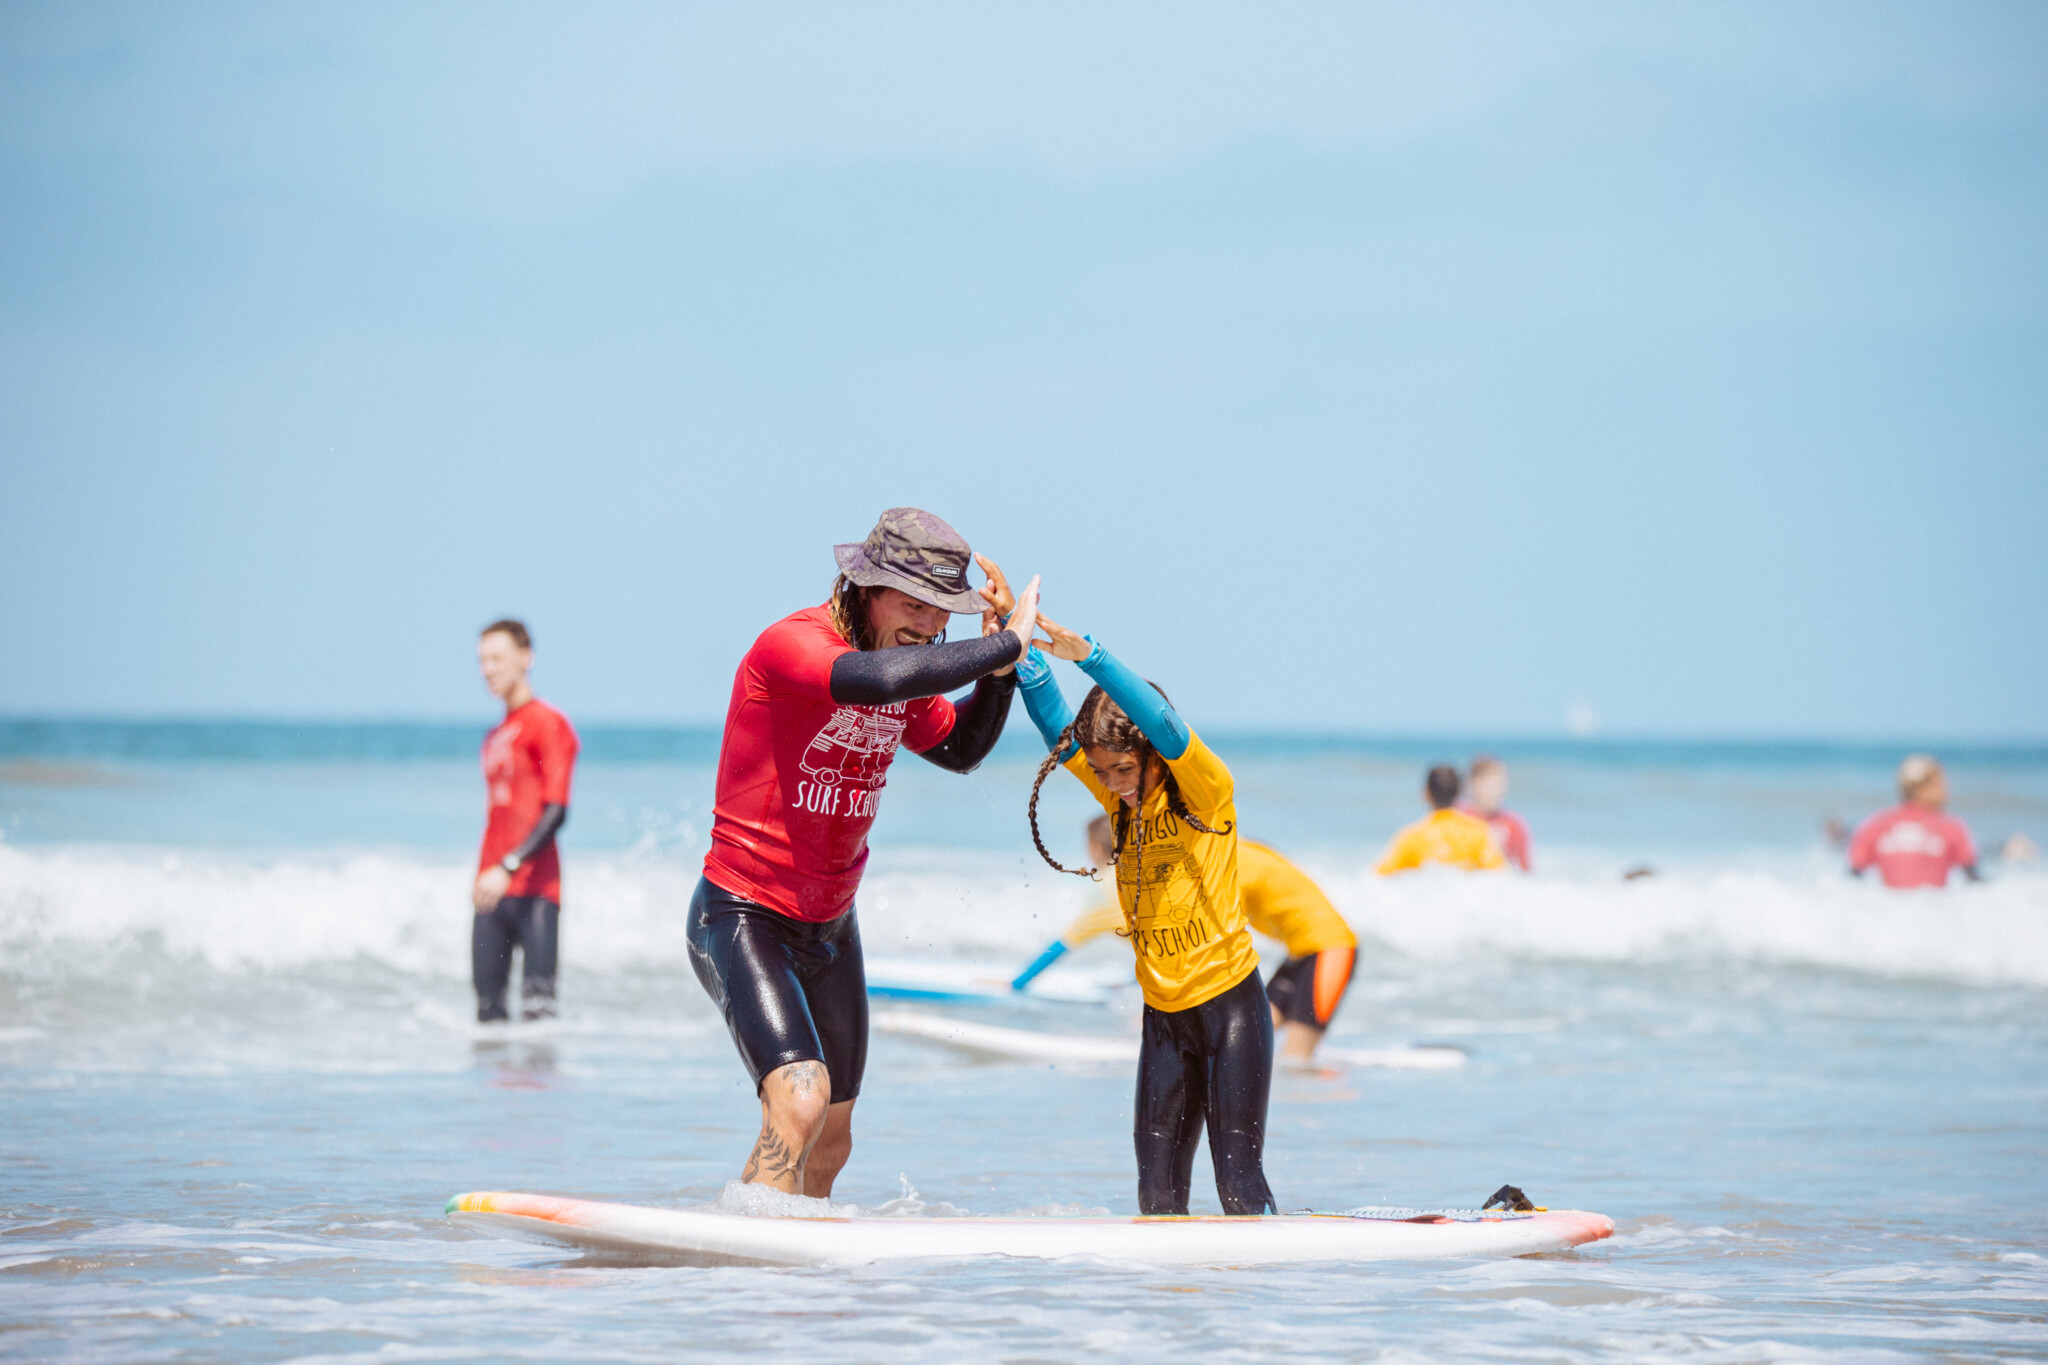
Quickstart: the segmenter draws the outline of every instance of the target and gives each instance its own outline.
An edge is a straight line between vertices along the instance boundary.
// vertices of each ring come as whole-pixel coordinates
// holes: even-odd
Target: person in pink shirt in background
[[[1943,812],[1949,795],[1943,770],[1935,758],[1918,753],[1905,759],[1897,772],[1901,804],[1868,817],[1855,832],[1849,844],[1849,871],[1859,877],[1874,864],[1886,886],[1897,889],[1946,886],[1950,869],[1959,867],[1970,881],[1980,880],[1975,847],[1966,825]]]
[[[1488,754],[1473,758],[1469,766],[1468,799],[1461,808],[1483,820],[1491,827],[1507,862],[1525,872],[1531,871],[1530,842],[1527,825],[1517,814],[1504,808],[1503,804],[1508,788],[1507,769],[1502,761]]]

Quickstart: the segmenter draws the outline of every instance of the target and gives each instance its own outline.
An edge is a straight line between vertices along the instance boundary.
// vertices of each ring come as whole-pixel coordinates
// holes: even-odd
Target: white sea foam
[[[857,1217],[864,1211],[858,1205],[784,1192],[767,1186],[732,1180],[726,1183],[712,1207],[721,1212],[751,1217],[790,1218]]]
[[[1382,880],[1360,863],[1308,863],[1368,945],[1420,961],[1455,962],[1501,958],[1626,964],[1724,958],[1973,983],[2048,986],[2048,876],[2019,874],[1942,893],[1895,893],[1798,860],[1690,869],[1625,883],[1612,868],[1557,859],[1558,870],[1535,876],[1420,873]],[[136,850],[130,847],[0,845],[0,947],[12,972],[117,971],[120,948],[143,948],[224,970],[267,972],[324,964],[367,962],[410,975],[461,980],[468,974],[467,863],[397,854],[266,856]],[[1014,862],[970,851],[923,851],[878,855],[860,904],[871,954],[1027,961],[1094,892],[1080,882],[1021,874]],[[576,859],[566,897],[564,939],[577,971],[688,970],[683,918],[698,873],[694,862],[625,854]]]
[[[470,919],[466,896],[473,871],[467,863],[385,854],[286,857],[156,851],[70,845],[46,849],[0,846],[0,942],[15,959],[35,949],[96,948],[146,942],[175,957],[200,960],[222,969],[277,969],[361,959],[426,976],[467,976]],[[572,902],[578,960],[594,971],[684,961],[681,914],[696,876],[693,868],[625,857],[581,862]]]
[[[1775,964],[1837,968],[1883,976],[2048,987],[2048,877],[2017,875],[1940,892],[1899,892],[1847,878],[1838,868],[1786,860],[1775,864],[1690,869],[1630,882],[1607,875],[1477,876],[1445,871],[1379,878],[1364,870],[1318,870],[1324,885],[1360,933],[1408,957],[1438,962],[1468,960],[1479,954],[1542,960],[1642,963],[1721,957]]]

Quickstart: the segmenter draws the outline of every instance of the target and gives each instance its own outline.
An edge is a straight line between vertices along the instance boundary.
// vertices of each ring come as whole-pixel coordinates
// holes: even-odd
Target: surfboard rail
[[[1427,1215],[1421,1220],[1343,1213],[1260,1216],[1118,1217],[762,1217],[698,1209],[655,1208],[516,1192],[470,1192],[449,1199],[445,1212],[456,1223],[476,1230],[646,1261],[690,1265],[849,1266],[896,1259],[1004,1256],[1043,1259],[1084,1256],[1157,1265],[1234,1266],[1292,1263],[1519,1256],[1562,1250],[1611,1236],[1613,1220],[1591,1212],[1471,1213],[1451,1220]]]

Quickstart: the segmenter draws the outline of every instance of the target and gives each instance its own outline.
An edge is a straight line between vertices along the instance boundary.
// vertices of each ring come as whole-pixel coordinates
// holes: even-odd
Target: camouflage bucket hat
[[[862,587],[884,586],[897,588],[921,601],[957,613],[979,613],[986,605],[985,600],[968,586],[967,571],[973,556],[968,544],[950,525],[932,514],[913,508],[893,508],[884,512],[864,543],[836,545],[833,553],[846,579]]]

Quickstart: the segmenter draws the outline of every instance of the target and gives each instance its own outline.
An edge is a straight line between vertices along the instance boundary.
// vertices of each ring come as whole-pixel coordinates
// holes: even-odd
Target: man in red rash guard
[[[1885,885],[1897,889],[1946,886],[1950,868],[1960,868],[1969,880],[1980,880],[1976,853],[1969,831],[1961,821],[1943,812],[1948,796],[1944,771],[1935,759],[1927,755],[1911,755],[1900,766],[1897,779],[1902,800],[1900,805],[1867,818],[1856,831],[1849,845],[1849,871],[1858,877],[1875,864]]]
[[[1508,789],[1507,771],[1502,761],[1488,754],[1473,758],[1469,767],[1469,799],[1461,808],[1486,822],[1492,829],[1507,862],[1525,872],[1531,871],[1529,828],[1520,816],[1504,807],[1503,803]]]
[[[480,1022],[507,1021],[506,995],[514,947],[522,951],[522,1018],[530,1021],[555,1015],[560,876],[556,834],[567,818],[572,771],[579,745],[568,719],[535,697],[527,678],[532,663],[531,638],[522,622],[509,619],[491,623],[478,638],[479,666],[488,687],[505,705],[505,719],[487,735],[482,748],[482,765],[488,793],[488,815],[473,892],[472,968]]]
[[[723,736],[711,844],[688,916],[692,968],[723,1016],[757,1088],[763,1114],[760,1132],[742,1179],[813,1197],[827,1197],[851,1150],[851,1114],[864,1070],[868,1028],[867,994],[854,900],[868,856],[867,839],[891,762],[899,745],[952,772],[971,772],[1000,736],[1015,686],[1014,670],[1036,625],[1037,580],[1014,600],[998,567],[930,513],[902,507],[885,512],[866,542],[835,547],[840,571],[829,602],[785,617],[760,635],[737,670]],[[949,613],[982,613],[978,639],[941,643]],[[989,578],[978,594],[966,581],[971,559]],[[971,682],[975,691],[957,706],[942,694]]]

